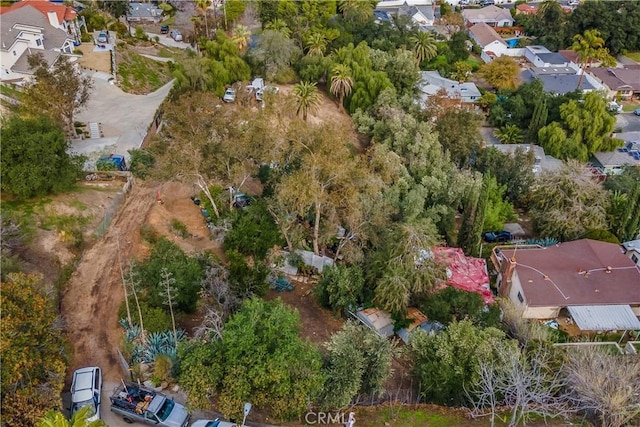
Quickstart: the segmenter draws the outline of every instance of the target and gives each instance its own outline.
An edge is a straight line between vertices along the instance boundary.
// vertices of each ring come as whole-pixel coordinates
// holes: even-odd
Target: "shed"
[[[428,321],[428,317],[416,308],[412,307],[408,309],[407,319],[412,319],[412,323],[405,328],[399,330],[397,334],[405,344],[409,344],[411,340],[411,336],[414,331],[418,329],[421,329],[428,333],[438,333],[445,328],[441,323]]]
[[[382,310],[375,308],[367,308],[356,312],[355,317],[367,326],[383,337],[391,337],[394,333],[394,323],[390,314]]]
[[[640,322],[629,305],[607,305],[573,306],[566,307],[578,327],[584,331],[599,331],[622,330],[640,330]]]

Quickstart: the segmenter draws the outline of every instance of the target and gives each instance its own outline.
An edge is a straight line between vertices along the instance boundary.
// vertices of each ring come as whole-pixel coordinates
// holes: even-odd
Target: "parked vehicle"
[[[184,40],[180,31],[176,29],[172,29],[170,33],[170,37],[174,39],[174,40],[178,42],[182,42]]]
[[[70,410],[71,416],[85,406],[90,406],[88,422],[95,421],[100,419],[100,407],[102,380],[101,371],[99,367],[86,367],[74,371],[71,388],[71,406]]]
[[[608,110],[611,112],[615,113],[619,113],[623,111],[623,106],[614,101],[608,103]]]
[[[495,5],[495,1],[493,0],[481,0],[479,3],[479,5],[483,7],[491,5]]]
[[[636,109],[635,109],[633,113],[634,115],[639,116],[640,116],[640,108]]]
[[[97,161],[96,166],[97,169],[103,171],[109,170],[126,171],[127,167],[125,159],[123,155],[111,154],[111,155],[102,157]]]
[[[512,240],[513,236],[510,232],[503,230],[502,231],[492,232],[488,232],[484,233],[483,237],[485,241],[490,243],[501,242],[506,242]]]
[[[169,33],[169,25],[162,25],[160,28],[160,30],[161,34],[165,34]]]
[[[276,94],[279,93],[279,88],[275,86],[271,86],[267,85],[268,86],[264,86],[264,88],[257,91],[256,92],[256,100],[261,101],[263,100],[263,97],[264,93],[268,92]]]
[[[101,31],[98,36],[97,38],[97,42],[103,44],[108,43],[108,37],[106,32],[105,31]]]
[[[236,92],[234,89],[230,88],[227,88],[223,97],[223,101],[226,102],[234,102],[236,98]]]
[[[162,427],[187,427],[190,418],[189,414],[184,406],[167,397],[163,394],[131,383],[121,383],[110,397],[111,405],[111,411],[122,416],[126,423],[140,422],[141,423],[155,425]]]
[[[202,420],[196,421],[190,425],[192,426],[190,427],[240,427],[235,423],[220,420],[218,419],[214,419],[216,420]]]
[[[580,5],[580,0],[570,0],[568,4],[570,5],[568,6],[576,6]]]

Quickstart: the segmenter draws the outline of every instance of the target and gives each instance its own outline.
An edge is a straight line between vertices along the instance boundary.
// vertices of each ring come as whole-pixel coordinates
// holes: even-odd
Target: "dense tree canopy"
[[[83,158],[67,154],[69,145],[61,128],[49,119],[42,116],[31,118],[24,118],[17,116],[10,116],[3,121],[2,128],[2,148],[0,155],[2,190],[10,192],[20,198],[26,198],[69,190],[74,184],[82,169]]]

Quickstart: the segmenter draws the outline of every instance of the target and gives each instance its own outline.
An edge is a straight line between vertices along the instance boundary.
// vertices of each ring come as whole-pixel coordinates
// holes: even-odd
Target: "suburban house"
[[[514,21],[508,9],[504,9],[493,5],[478,9],[465,9],[461,12],[465,23],[468,27],[478,23],[485,23],[493,27],[513,27]]]
[[[572,319],[579,328],[584,331],[640,330],[640,276],[640,267],[624,254],[620,245],[588,239],[582,239],[544,248],[532,245],[518,246],[499,246],[493,249],[491,259],[497,274],[498,295],[509,298],[515,305],[523,310],[523,319],[553,319],[563,316]]]
[[[580,89],[585,93],[602,89],[602,85],[586,73],[581,83],[580,75],[576,73],[574,69],[569,67],[561,68],[542,68],[534,67],[523,71],[519,74],[522,82],[527,83],[535,79],[542,81],[544,91],[551,94],[562,95],[576,90],[580,83]]]
[[[597,152],[593,154],[596,165],[602,169],[605,174],[609,175],[622,173],[624,166],[633,166],[640,167],[640,141],[625,141],[624,146],[613,151],[609,152]],[[624,134],[616,136],[619,138],[625,139]]]
[[[23,0],[15,3],[8,7],[4,7],[0,8],[0,14],[10,12],[25,7],[31,7],[37,10],[48,19],[49,24],[55,28],[62,29],[78,44],[80,43],[81,32],[81,28],[84,24],[84,17],[79,17],[76,10],[73,7],[58,3],[40,0]]]
[[[37,53],[41,54],[49,66],[53,65],[62,54],[72,54],[74,47],[74,40],[66,31],[51,25],[48,17],[44,15],[36,8],[29,6],[24,6],[10,11],[6,11],[0,15],[0,81],[8,81],[19,82],[33,75],[33,71],[28,64],[28,56]]]
[[[448,98],[457,99],[462,103],[466,103],[471,104],[477,102],[481,96],[480,92],[474,83],[470,82],[462,83],[442,77],[437,71],[421,71],[422,78],[418,84],[418,88],[420,93],[420,103],[424,108],[429,97],[437,94],[442,91],[446,92]]]
[[[640,239],[634,240],[622,243],[625,253],[636,265],[640,265]]]
[[[125,19],[129,22],[153,24],[157,24],[163,20],[163,10],[159,8],[153,3],[130,3],[128,12]]]
[[[619,98],[623,100],[629,100],[633,98],[640,98],[640,66],[629,66],[621,68],[595,68],[591,67],[587,70],[594,78],[601,82],[605,89],[609,98],[614,99]]]
[[[433,29],[435,19],[434,10],[434,2],[431,0],[384,0],[379,2],[376,6],[374,13],[377,22],[383,22],[387,21],[386,16],[394,15],[397,16],[407,16],[423,31],[429,31]]]
[[[537,12],[537,8],[533,6],[523,3],[516,6],[516,14],[531,15],[536,15]]]
[[[563,164],[562,160],[553,157],[545,154],[544,150],[541,146],[530,144],[496,144],[490,146],[502,152],[513,156],[520,149],[523,155],[527,155],[533,149],[534,160],[533,173],[537,176],[546,171],[553,171],[559,169]]]
[[[560,54],[549,51],[545,46],[533,45],[524,47],[525,57],[534,67],[541,68],[571,68],[575,67],[574,73],[577,73],[578,69],[577,66]]]
[[[481,22],[476,24],[475,24],[469,28],[469,34],[471,39],[482,48],[481,58],[487,63],[500,56],[507,54],[509,47],[499,34],[495,30],[495,29],[486,23]]]

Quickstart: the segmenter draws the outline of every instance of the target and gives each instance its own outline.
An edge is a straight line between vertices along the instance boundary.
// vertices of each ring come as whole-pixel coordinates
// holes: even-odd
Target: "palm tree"
[[[374,2],[363,0],[342,0],[339,4],[338,8],[342,13],[344,19],[358,24],[366,23],[369,19],[373,17],[373,11],[375,6]]]
[[[247,27],[243,25],[239,25],[234,28],[233,33],[233,41],[237,44],[240,51],[243,52],[246,50],[251,33]]]
[[[35,425],[38,427],[106,427],[107,425],[101,420],[92,421],[90,423],[86,421],[91,415],[90,411],[92,406],[86,406],[75,412],[70,421],[59,411],[50,411]]]
[[[205,25],[206,36],[207,40],[209,38],[208,23],[208,19],[207,17],[208,13],[208,9],[211,4],[211,0],[195,0],[196,5],[201,11],[204,17]]]
[[[318,31],[312,33],[308,36],[306,41],[307,53],[308,56],[324,56],[327,46],[327,39],[325,35]]]
[[[583,35],[578,34],[574,36],[574,41],[571,48],[577,53],[582,70],[578,84],[578,90],[581,86],[587,66],[589,67],[593,59],[601,60],[604,65],[613,65],[615,62],[614,58],[609,54],[608,49],[604,47],[604,40],[600,36],[599,30],[586,30]]]
[[[280,19],[281,18],[277,18],[272,21],[266,24],[265,27],[266,30],[270,30],[278,32],[282,34],[287,38],[289,38],[291,34],[291,30],[288,27],[284,20]]]
[[[293,89],[293,93],[295,97],[296,107],[296,114],[298,115],[302,112],[303,120],[307,121],[307,115],[310,110],[317,110],[318,107],[321,101],[320,96],[315,83],[307,82],[302,82],[295,85]]]
[[[509,144],[514,144],[522,142],[524,138],[523,134],[520,128],[513,124],[509,124],[493,132],[494,136],[498,138],[502,143]]]
[[[414,47],[413,49],[417,60],[418,64],[425,60],[430,60],[437,55],[437,47],[435,38],[430,33],[424,32],[419,32],[410,38],[410,40]]]
[[[351,93],[353,86],[353,80],[351,76],[351,69],[347,65],[339,64],[333,68],[333,74],[331,78],[330,91],[338,100],[340,106],[342,106],[344,97],[347,96]]]

